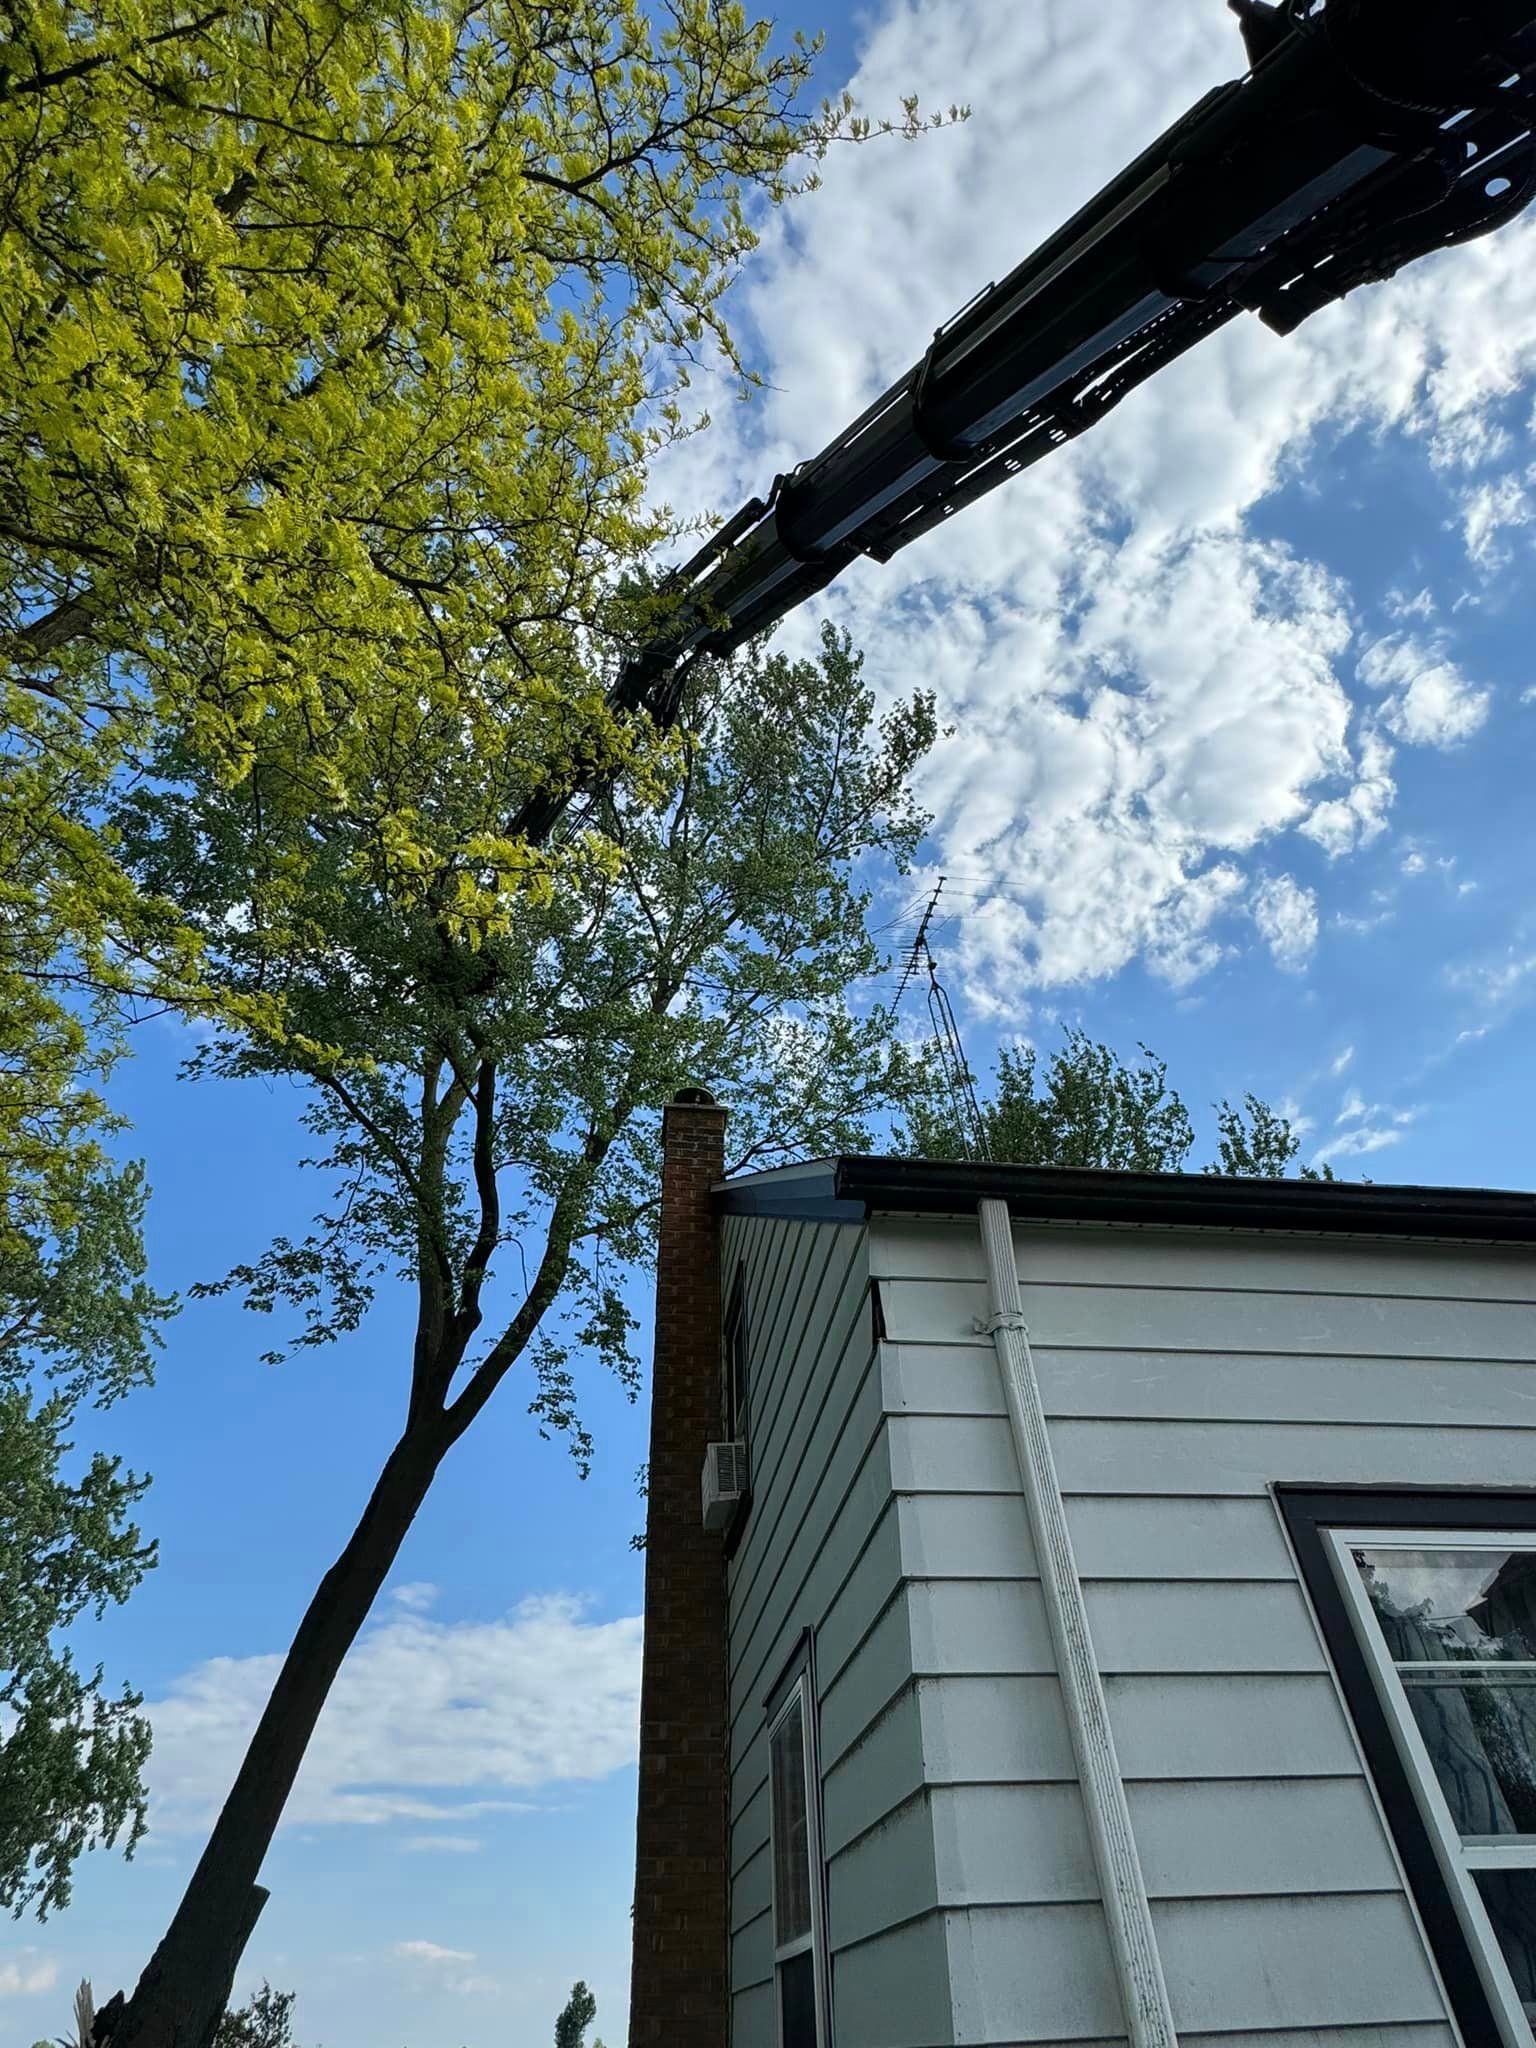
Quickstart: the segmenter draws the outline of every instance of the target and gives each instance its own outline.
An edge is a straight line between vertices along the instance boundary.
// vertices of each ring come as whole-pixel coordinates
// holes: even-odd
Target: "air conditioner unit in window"
[[[747,1446],[743,1440],[712,1443],[708,1446],[702,1476],[703,1525],[707,1531],[726,1531],[730,1526],[749,1496],[749,1476]]]

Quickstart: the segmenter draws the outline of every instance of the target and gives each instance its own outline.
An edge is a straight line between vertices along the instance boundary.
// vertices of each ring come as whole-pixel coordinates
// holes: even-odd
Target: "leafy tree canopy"
[[[770,46],[770,27],[730,0],[584,0],[556,6],[513,0],[257,0],[43,0],[13,12],[0,57],[0,784],[0,1230],[18,1229],[13,1200],[67,1228],[71,1190],[95,1140],[124,1001],[194,1007],[277,1031],[273,991],[204,974],[193,924],[127,874],[103,810],[173,731],[186,756],[234,786],[262,759],[294,815],[346,813],[345,852],[454,929],[505,918],[552,865],[511,834],[506,803],[445,877],[426,783],[397,772],[431,729],[452,722],[471,751],[497,750],[517,788],[645,755],[649,742],[605,710],[606,650],[655,616],[654,600],[621,574],[674,528],[667,512],[643,505],[646,456],[691,425],[681,387],[706,346],[737,363],[720,295],[755,240],[748,209],[805,188],[830,143],[870,132],[847,101],[802,111],[815,45]]]
[[[169,932],[146,932],[109,849],[86,832],[90,803],[169,717],[198,755],[231,780],[281,741],[287,773],[317,815],[367,782],[377,848],[398,876],[418,880],[431,852],[416,812],[370,779],[379,735],[407,749],[421,721],[452,716],[536,781],[628,755],[637,735],[609,718],[591,653],[640,623],[614,573],[672,530],[668,515],[643,506],[646,456],[690,424],[679,399],[690,361],[707,345],[737,362],[719,297],[754,240],[747,203],[804,190],[829,143],[867,131],[847,101],[800,113],[815,45],[770,48],[771,26],[730,1],[371,0],[339,11],[326,0],[38,0],[0,51],[0,323],[0,649],[12,752],[0,814],[0,850],[47,842],[22,901],[47,961],[61,936],[87,979],[208,998]],[[517,889],[540,864],[503,831],[481,849],[500,881]]]
[[[138,1167],[114,1167],[85,1145],[16,1185],[0,1241],[0,1907],[46,1915],[69,1902],[71,1868],[85,1848],[126,1835],[130,1855],[145,1825],[142,1772],[150,1735],[130,1689],[109,1698],[102,1669],[82,1674],[59,1638],[83,1613],[125,1600],[155,1559],[130,1516],[148,1483],[99,1450],[81,1471],[71,1456],[84,1404],[102,1408],[149,1378],[157,1326],[173,1306],[146,1285],[141,1230],[145,1187]]]
[[[226,2009],[215,2033],[212,2048],[296,2048],[292,2033],[292,2012],[296,1994],[289,1992],[274,1992],[266,1980],[244,2007]]]
[[[597,2000],[583,1981],[578,1980],[573,1987],[569,2000],[557,2019],[555,2030],[555,2048],[584,2048],[586,2030],[596,2016]]]
[[[419,1291],[427,1376],[418,1396],[440,1402],[488,1313],[493,1339],[455,1410],[457,1430],[536,1336],[546,1420],[565,1421],[571,1342],[589,1345],[632,1382],[622,1267],[647,1253],[656,1207],[660,1107],[682,1082],[706,1082],[730,1104],[734,1163],[769,1163],[862,1140],[894,1070],[885,1018],[850,1008],[847,990],[879,967],[854,869],[871,854],[905,863],[923,826],[906,785],[935,728],[925,697],[877,719],[856,654],[827,628],[819,661],[762,654],[695,673],[671,793],[659,806],[622,787],[607,802],[592,840],[573,846],[563,889],[473,946],[455,933],[447,908],[479,873],[484,826],[510,801],[516,770],[445,717],[424,733],[404,772],[393,748],[379,751],[378,778],[430,769],[432,864],[441,879],[408,903],[391,886],[364,815],[318,831],[278,762],[259,759],[244,782],[142,791],[122,808],[119,827],[146,886],[176,895],[232,991],[275,990],[292,1030],[224,1032],[200,1048],[191,1070],[228,1076],[293,1074],[310,1087],[307,1116],[337,1190],[309,1236],[283,1240],[229,1279],[257,1310],[298,1309],[297,1345],[325,1342],[358,1324],[382,1276],[402,1274]],[[572,1316],[569,1342],[543,1323],[558,1296]]]
[[[908,784],[935,731],[932,701],[921,696],[879,717],[852,648],[828,628],[816,661],[750,651],[733,663],[694,669],[660,798],[623,779],[566,847],[562,888],[467,937],[455,913],[465,887],[489,887],[483,834],[517,797],[517,764],[447,711],[418,717],[409,750],[378,734],[347,803],[319,821],[286,761],[277,718],[238,783],[210,777],[190,751],[172,746],[114,818],[126,859],[145,890],[175,899],[197,932],[210,971],[236,995],[275,994],[285,1028],[222,1027],[193,1056],[193,1074],[297,1080],[330,1192],[311,1229],[285,1236],[222,1281],[256,1311],[281,1314],[288,1345],[317,1346],[357,1328],[383,1283],[404,1282],[415,1305],[414,1338],[401,1349],[401,1429],[352,1538],[318,1585],[175,1921],[124,2014],[123,2048],[173,2041],[172,2016],[221,1991],[218,1959],[236,1953],[255,1880],[325,1697],[443,1461],[516,1365],[541,1428],[565,1433],[584,1467],[592,1451],[577,1409],[579,1369],[590,1358],[638,1385],[624,1270],[651,1250],[658,1201],[661,1108],[683,1083],[708,1085],[729,1108],[733,1166],[865,1146],[901,1068],[885,1016],[858,1008],[849,991],[884,965],[866,927],[865,863],[906,865],[924,826]],[[418,824],[431,852],[419,890],[398,889],[371,820],[397,779],[423,791]]]
[[[1018,1164],[1163,1172],[1184,1172],[1196,1144],[1195,1127],[1184,1101],[1168,1083],[1166,1063],[1140,1045],[1141,1062],[1133,1066],[1082,1030],[1067,1028],[1064,1043],[1044,1061],[1034,1045],[1005,1046],[999,1053],[991,1095],[980,1100],[980,1136],[987,1159]],[[1218,1157],[1201,1170],[1210,1174],[1284,1176],[1300,1151],[1300,1141],[1287,1119],[1249,1093],[1239,1107],[1225,1100],[1217,1106]],[[920,1158],[954,1159],[972,1156],[976,1141],[934,1079],[934,1069],[914,1069],[901,1144]],[[1303,1166],[1302,1177],[1319,1177]]]

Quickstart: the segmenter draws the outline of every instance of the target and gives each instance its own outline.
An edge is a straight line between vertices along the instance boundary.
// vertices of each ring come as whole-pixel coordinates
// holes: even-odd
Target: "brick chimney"
[[[726,1112],[703,1089],[684,1089],[665,1109],[649,1468],[630,2048],[725,2048],[727,2037],[728,1892],[726,1871],[728,1774],[725,1581],[721,1539],[701,1526],[701,1483],[706,1446],[719,1436],[721,1419],[721,1287],[718,1233],[708,1191],[723,1175]]]

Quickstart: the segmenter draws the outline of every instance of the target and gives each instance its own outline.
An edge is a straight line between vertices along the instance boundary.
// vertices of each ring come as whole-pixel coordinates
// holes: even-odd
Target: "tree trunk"
[[[392,1566],[448,1445],[445,1432],[423,1428],[408,1431],[390,1454],[353,1536],[318,1588],[302,1621],[214,1829],[173,1919],[112,2033],[110,2048],[209,2048],[255,1917],[251,1899],[264,1858],[332,1684]]]

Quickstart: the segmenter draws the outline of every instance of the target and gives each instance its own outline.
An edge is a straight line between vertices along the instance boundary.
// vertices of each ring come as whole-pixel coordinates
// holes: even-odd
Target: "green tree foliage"
[[[557,2019],[555,2029],[555,2048],[584,2048],[586,2029],[596,2017],[597,2001],[585,1983],[579,1979],[573,1987],[569,2000]]]
[[[267,1980],[243,2007],[227,2009],[219,2020],[210,2048],[298,2048],[292,2037],[292,2010],[297,1994],[273,1992]],[[57,2037],[54,2043],[38,2042],[33,2048],[92,2048],[96,2039],[98,2018],[108,2041],[119,2009],[116,2001],[97,2016],[90,1982],[86,1979],[78,1989],[75,2000],[74,2029],[70,2035]]]
[[[295,711],[317,799],[345,775],[348,731],[359,711],[513,690],[535,721],[564,682],[585,698],[575,631],[605,619],[608,569],[654,542],[659,522],[641,509],[644,456],[683,421],[669,400],[649,425],[639,409],[707,337],[732,355],[719,296],[753,241],[745,195],[783,199],[847,121],[845,108],[797,117],[813,50],[769,50],[770,27],[727,0],[588,0],[558,8],[496,0],[380,0],[339,13],[321,0],[259,0],[208,8],[162,0],[45,0],[27,10],[0,67],[0,135],[9,253],[0,284],[8,341],[0,446],[8,626],[23,688],[113,698],[125,670],[187,711],[203,749],[239,768],[253,723],[279,705]]]
[[[292,2011],[295,2001],[294,1992],[273,1992],[266,1980],[244,2007],[227,2009],[220,2021],[211,2048],[296,2048],[292,2033]]]
[[[999,1163],[1182,1173],[1196,1144],[1195,1127],[1182,1097],[1168,1084],[1166,1063],[1141,1045],[1141,1062],[1133,1066],[1082,1030],[1066,1029],[1064,1044],[1044,1060],[1032,1044],[1001,1049],[991,1094],[980,1103],[985,1156]],[[1208,1174],[1284,1176],[1300,1151],[1300,1141],[1287,1120],[1250,1093],[1239,1107],[1225,1101],[1217,1105],[1218,1158],[1201,1169]],[[917,1156],[941,1159],[971,1157],[973,1141],[927,1069],[916,1068],[901,1143]]]
[[[644,732],[609,717],[588,656],[640,623],[614,572],[651,550],[672,522],[644,504],[646,457],[691,424],[680,389],[706,345],[736,361],[719,298],[755,239],[747,204],[803,191],[828,145],[866,131],[847,103],[800,112],[815,46],[770,47],[770,26],[731,1],[370,0],[338,11],[328,0],[37,0],[12,14],[0,55],[0,713],[0,1061],[22,1064],[20,1103],[0,1092],[0,1152],[16,1115],[69,1120],[75,1021],[57,983],[203,1005],[212,999],[172,912],[132,892],[94,809],[167,720],[217,773],[238,780],[281,731],[289,773],[319,816],[368,774],[381,732],[407,746],[418,717],[452,715],[514,753],[532,781],[627,757]],[[426,850],[409,805],[374,815],[379,854],[403,877],[419,878]],[[514,894],[544,866],[505,834],[486,856]]]
[[[141,1228],[145,1191],[139,1168],[111,1166],[92,1144],[76,1143],[43,1170],[13,1177],[0,1243],[0,1904],[18,1915],[31,1906],[43,1917],[68,1903],[72,1866],[86,1847],[126,1835],[129,1854],[144,1828],[143,1767],[150,1735],[131,1690],[109,1697],[101,1668],[85,1675],[58,1639],[80,1616],[126,1599],[155,1558],[130,1516],[148,1483],[99,1449],[81,1470],[72,1456],[85,1409],[102,1409],[149,1379],[157,1327],[173,1306],[145,1283]]]
[[[564,885],[502,929],[489,918],[470,942],[457,915],[465,890],[488,886],[484,833],[517,797],[517,765],[450,714],[416,717],[408,750],[381,742],[352,804],[320,828],[277,743],[234,785],[198,774],[194,756],[169,754],[116,820],[142,886],[180,903],[224,987],[276,995],[286,1028],[221,1030],[193,1058],[193,1073],[301,1082],[307,1123],[333,1188],[310,1232],[285,1236],[222,1283],[285,1324],[279,1338],[302,1349],[355,1330],[382,1282],[404,1280],[415,1299],[415,1340],[400,1361],[402,1428],[352,1540],[319,1585],[177,1919],[136,2002],[159,2013],[175,1985],[209,1982],[209,1956],[227,1952],[326,1694],[442,1462],[516,1366],[541,1429],[566,1432],[583,1467],[593,1450],[578,1413],[579,1373],[590,1357],[637,1386],[623,1271],[651,1250],[656,1215],[661,1107],[682,1083],[707,1084],[728,1107],[735,1167],[864,1144],[894,1082],[888,1019],[851,1008],[848,989],[883,965],[866,929],[865,863],[907,863],[923,826],[907,784],[934,731],[932,703],[922,697],[879,718],[853,651],[828,630],[813,662],[751,652],[735,664],[695,669],[660,797],[624,780],[567,848]],[[398,889],[372,822],[405,777],[420,791],[417,832],[431,845],[420,889]],[[123,2048],[176,2037],[135,2023],[131,2004]]]

